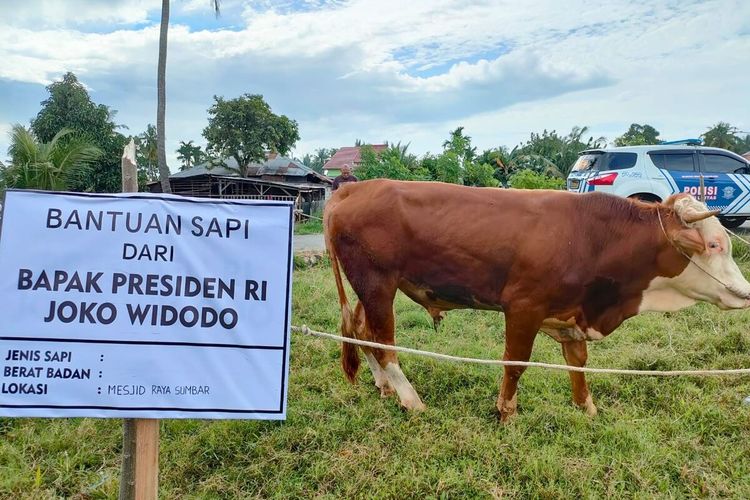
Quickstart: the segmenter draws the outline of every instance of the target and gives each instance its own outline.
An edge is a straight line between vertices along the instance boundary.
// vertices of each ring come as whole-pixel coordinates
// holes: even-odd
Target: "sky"
[[[566,133],[574,126],[589,126],[591,136],[613,140],[633,123],[651,123],[665,140],[697,137],[717,121],[727,121],[743,131],[750,131],[750,2],[744,0],[680,1],[480,0],[222,0],[220,17],[214,16],[210,0],[172,0],[168,50],[166,142],[171,170],[178,170],[175,150],[183,140],[205,145],[202,133],[214,95],[232,98],[245,93],[262,94],[274,112],[297,120],[301,138],[293,152],[299,157],[318,148],[353,145],[355,141],[408,143],[412,153],[439,152],[450,131],[462,125],[479,151],[503,145],[512,146],[545,129]],[[126,127],[125,134],[140,134],[156,117],[156,73],[161,2],[157,0],[28,0],[0,3],[0,159],[6,158],[11,124],[29,125],[47,94],[44,87],[71,70],[87,88],[94,102],[117,109],[116,122]]]

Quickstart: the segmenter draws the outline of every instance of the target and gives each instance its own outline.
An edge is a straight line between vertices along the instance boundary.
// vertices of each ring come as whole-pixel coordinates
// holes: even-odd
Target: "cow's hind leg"
[[[368,253],[353,240],[343,238],[338,241],[338,255],[351,285],[357,295],[364,310],[366,334],[372,341],[388,345],[395,345],[394,336],[395,324],[393,306],[399,278],[395,272],[385,270],[373,262]],[[402,406],[409,410],[423,410],[424,405],[418,395],[401,370],[395,352],[372,348],[371,353],[385,376],[389,385],[397,394]],[[382,380],[381,373],[373,370],[377,380]]]
[[[385,374],[390,385],[396,392],[401,405],[408,410],[422,411],[425,407],[416,391],[401,370],[396,352],[374,349],[372,353],[379,366]],[[391,296],[365,302],[365,308],[366,322],[375,342],[395,346],[394,327],[393,298],[395,294],[395,289]]]
[[[543,318],[538,318],[533,314],[514,314],[506,313],[506,334],[504,360],[529,361],[535,338]],[[526,368],[518,366],[505,366],[500,392],[497,401],[497,408],[499,412],[501,421],[506,422],[516,413],[517,405],[517,388],[519,380]]]
[[[376,387],[380,390],[382,398],[390,395],[394,392],[383,369],[379,365],[373,354],[373,349],[368,347],[361,347],[373,376]],[[352,319],[353,327],[352,337],[362,340],[374,341],[373,335],[367,328],[364,309],[362,303],[358,301],[355,308]]]
[[[569,372],[572,386],[573,398],[574,403],[584,410],[590,416],[595,416],[597,413],[597,409],[593,402],[583,373],[577,372]],[[573,342],[562,342],[562,348],[563,354],[568,365],[572,366],[581,367],[585,366],[587,359],[587,345],[585,341],[575,341]]]
[[[373,341],[389,345],[395,345],[394,333],[395,323],[393,305],[396,289],[396,279],[389,276],[371,276],[364,290],[359,291],[364,308],[367,327],[371,335]],[[372,354],[385,375],[389,384],[397,394],[401,405],[408,410],[422,411],[425,407],[419,396],[400,368],[397,355],[394,351],[387,351],[379,349],[373,349]]]

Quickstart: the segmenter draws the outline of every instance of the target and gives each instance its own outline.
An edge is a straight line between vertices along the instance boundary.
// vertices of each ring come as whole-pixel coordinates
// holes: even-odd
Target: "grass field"
[[[339,368],[339,344],[297,335],[293,336],[287,422],[205,421],[163,421],[161,437],[161,498],[420,498],[597,498],[606,496],[652,498],[707,497],[750,498],[750,407],[741,403],[750,393],[750,378],[692,379],[628,378],[608,375],[587,377],[600,415],[591,419],[572,406],[567,374],[530,368],[519,383],[519,413],[509,425],[498,424],[494,406],[501,369],[446,363],[403,354],[402,367],[429,408],[419,416],[402,413],[394,399],[381,399],[364,364],[358,386],[347,384]],[[115,498],[118,486],[121,423],[117,420],[75,419],[0,419],[0,498]],[[750,367],[750,311],[729,313],[701,304],[679,313],[642,315],[628,321],[608,339],[590,345],[589,366],[658,369]],[[400,294],[397,301],[397,340],[402,345],[465,356],[499,358],[503,350],[503,319],[496,312],[452,311],[436,334],[427,313]],[[326,265],[294,271],[294,323],[336,332],[339,319],[332,276]],[[532,360],[562,363],[559,345],[545,336],[538,337]]]
[[[316,218],[308,219],[304,222],[295,223],[294,232],[295,235],[316,234],[323,234],[323,229],[322,220],[318,219],[323,215],[320,213],[315,213]]]

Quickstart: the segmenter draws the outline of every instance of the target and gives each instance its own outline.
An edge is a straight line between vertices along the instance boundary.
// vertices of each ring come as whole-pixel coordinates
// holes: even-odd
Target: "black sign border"
[[[137,199],[171,201],[202,204],[212,204],[266,206],[287,206],[289,211],[288,228],[287,270],[284,333],[282,346],[259,346],[169,342],[137,341],[100,341],[88,339],[62,339],[15,337],[0,337],[0,340],[14,340],[60,342],[138,344],[171,345],[251,349],[282,350],[282,366],[279,409],[264,410],[201,408],[149,407],[127,407],[87,405],[22,405],[0,404],[0,408],[37,409],[105,410],[122,412],[135,411],[170,411],[200,413],[259,414],[283,414],[287,395],[286,380],[288,349],[290,298],[293,225],[293,203],[280,201],[274,202],[237,201],[207,198],[201,199],[155,194],[148,195],[124,193],[88,193],[17,189],[7,189],[2,195],[2,215],[0,215],[0,244],[2,244],[3,226],[7,209],[7,192],[32,193],[47,195],[74,196],[92,198]],[[65,418],[65,416],[34,417],[16,416],[15,418]],[[118,415],[108,418],[123,418]]]

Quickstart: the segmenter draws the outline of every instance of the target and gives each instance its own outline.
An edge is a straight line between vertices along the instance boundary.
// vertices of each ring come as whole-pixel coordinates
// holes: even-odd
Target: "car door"
[[[661,175],[668,184],[672,194],[684,192],[689,193],[697,197],[700,189],[700,174],[697,161],[696,154],[694,149],[660,149],[649,151],[648,155],[653,163],[657,168]]]
[[[706,202],[710,209],[722,209],[722,214],[743,215],[750,213],[750,180],[748,164],[741,160],[721,151],[700,151],[699,156],[701,170],[704,176],[704,183],[706,187]]]

